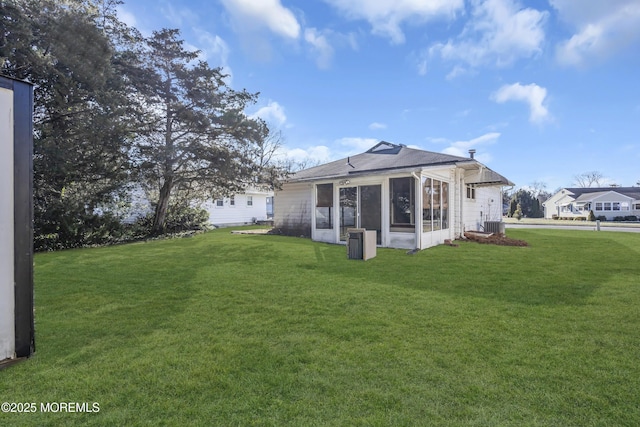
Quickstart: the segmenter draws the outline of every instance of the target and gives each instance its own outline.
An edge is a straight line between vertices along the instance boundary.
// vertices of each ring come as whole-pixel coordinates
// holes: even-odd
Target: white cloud
[[[326,36],[314,28],[305,28],[304,38],[306,42],[310,44],[317,55],[316,62],[319,68],[325,69],[329,67],[333,56],[334,51],[333,48],[328,41]]]
[[[463,75],[471,73],[470,72],[470,71],[461,66],[457,65],[447,74],[446,79],[448,80],[452,80]]]
[[[374,33],[389,37],[393,43],[399,44],[405,42],[405,36],[400,27],[403,22],[421,22],[439,16],[452,17],[464,8],[464,0],[374,0],[324,0],[328,3],[346,15],[349,19],[363,19],[369,22]]]
[[[426,75],[428,70],[428,66],[427,59],[425,58],[421,58],[418,62],[417,66],[419,75],[422,76]]]
[[[498,103],[503,103],[509,101],[523,101],[529,105],[530,113],[529,120],[533,123],[541,123],[551,118],[549,112],[545,105],[545,101],[547,96],[547,92],[546,88],[541,87],[535,84],[523,85],[519,83],[515,83],[510,85],[504,85],[493,94],[491,95],[491,99]]]
[[[491,132],[469,140],[464,140],[452,142],[447,141],[450,145],[442,151],[443,153],[462,157],[469,157],[468,150],[480,146],[490,145],[497,142],[501,134],[496,132]],[[492,158],[490,154],[481,152],[475,155],[475,159],[483,163],[487,163],[491,161]],[[437,140],[441,140],[439,137]]]
[[[603,59],[629,46],[640,43],[640,3],[636,0],[610,0],[606,2],[572,2],[565,0],[550,0],[551,4],[557,9],[561,18],[576,28],[577,32],[573,36],[557,45],[556,50],[556,59],[563,65],[581,66],[593,59]]]
[[[251,117],[258,117],[262,119],[269,124],[276,125],[278,128],[284,125],[287,119],[284,109],[278,102],[272,101],[270,100],[266,106],[261,107],[258,111],[251,115]]]
[[[377,144],[380,140],[373,138],[347,137],[335,141],[342,146],[346,147],[349,155],[362,153],[368,150]]]
[[[374,130],[379,130],[386,129],[387,127],[387,125],[383,123],[375,122],[374,122],[369,125],[369,129]]]
[[[549,12],[528,8],[523,8],[514,0],[472,0],[472,16],[457,40],[450,40],[445,43],[434,44],[429,50],[430,55],[439,55],[446,60],[465,62],[474,67],[494,62],[497,66],[508,66],[520,58],[528,58],[540,54],[545,37],[544,26]],[[459,74],[455,69],[450,74],[451,79]]]
[[[220,66],[225,68],[227,74],[230,74],[228,62],[230,51],[228,44],[223,39],[217,35],[214,35],[206,31],[194,28],[194,31],[197,36],[198,41],[200,45],[201,54],[200,56],[203,61],[209,62],[212,67]]]
[[[301,29],[297,19],[292,12],[281,4],[280,0],[221,0],[225,7],[237,21],[240,30],[251,29],[255,29],[265,27],[271,31],[285,38],[296,39],[299,37]]]
[[[198,22],[199,16],[188,8],[181,8],[175,9],[171,3],[162,3],[164,4],[160,7],[160,11],[165,18],[170,22],[172,26],[179,28],[185,26]]]
[[[326,146],[322,145],[319,145],[306,148],[296,148],[290,149],[283,146],[277,154],[277,157],[283,159],[288,159],[300,163],[325,163],[332,160],[330,149]]]
[[[137,21],[135,15],[128,11],[123,7],[121,6],[117,6],[116,11],[118,19],[124,23],[128,26],[132,27],[136,27],[137,25]]]

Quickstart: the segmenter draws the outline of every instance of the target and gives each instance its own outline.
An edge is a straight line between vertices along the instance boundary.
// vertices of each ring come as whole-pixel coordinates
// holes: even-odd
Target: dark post
[[[14,291],[15,303],[14,307],[15,319],[15,358],[29,357],[35,351],[33,273],[33,159],[33,86],[29,83],[0,76],[0,88],[8,89],[13,91],[14,177]]]

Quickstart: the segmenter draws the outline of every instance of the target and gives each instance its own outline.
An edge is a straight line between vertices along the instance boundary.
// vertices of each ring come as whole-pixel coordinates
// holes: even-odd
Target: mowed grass
[[[408,256],[404,250],[378,249],[378,257],[365,262],[347,259],[345,247],[280,236],[231,235],[227,229],[190,238],[40,254],[35,259],[36,327],[37,352],[33,358],[0,371],[0,402],[99,402],[99,413],[0,413],[0,425],[45,425],[359,426],[503,426],[637,426],[640,422],[640,233],[553,230],[508,230],[508,236],[529,241],[530,247],[503,247],[462,242],[459,247],[439,246]]]

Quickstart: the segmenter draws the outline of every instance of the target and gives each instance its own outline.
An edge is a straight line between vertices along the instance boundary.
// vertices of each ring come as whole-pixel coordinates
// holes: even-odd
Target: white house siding
[[[14,104],[13,91],[0,88],[0,150],[3,154],[0,158],[0,202],[0,361],[6,359],[14,357],[15,347],[14,266],[14,166],[13,106]]]
[[[285,234],[311,236],[313,196],[313,185],[309,183],[284,183],[281,191],[276,192],[274,198],[274,227],[281,230]]]
[[[465,185],[463,199],[463,223],[464,231],[478,231],[483,230],[484,225],[484,221],[500,221],[502,218],[502,193],[500,187],[475,187],[475,199],[471,199],[467,198]]]
[[[555,194],[543,203],[545,218],[551,219],[555,216],[560,218],[587,217],[592,210],[596,217],[600,217],[604,216],[607,220],[612,220],[617,217],[634,216],[640,216],[640,201],[619,193],[614,190],[602,189],[594,189],[593,193],[588,193],[584,194],[579,198],[581,202],[576,202],[576,196],[571,193],[568,190],[564,189]],[[620,203],[619,210],[614,210],[613,203]],[[603,203],[599,207],[598,203]]]
[[[569,198],[573,201],[573,198],[567,194],[565,190],[558,192],[548,199],[543,203],[544,211],[544,217],[548,219],[552,219],[554,215],[561,215],[558,207],[562,203],[564,199]]]
[[[209,223],[214,226],[230,226],[235,225],[250,224],[256,221],[263,221],[267,220],[267,197],[272,196],[272,193],[265,192],[257,193],[249,193],[243,194],[238,194],[233,197],[234,203],[232,206],[230,197],[222,199],[222,206],[218,206],[217,200],[208,201],[202,207],[208,211],[209,215]],[[249,197],[251,197],[252,205],[248,204]]]
[[[633,199],[618,193],[612,191],[612,192],[594,198],[591,203],[591,209],[596,217],[601,216],[605,216],[608,220],[612,220],[616,217],[621,217],[633,215],[638,215],[638,211],[633,209],[635,203],[634,203]],[[609,203],[611,204],[616,203],[621,203],[620,210],[613,210],[613,205],[610,210],[604,210],[605,203]],[[602,203],[602,210],[597,209],[597,203]],[[589,211],[581,212],[582,216],[588,215]],[[623,210],[622,204],[626,204],[626,210]]]

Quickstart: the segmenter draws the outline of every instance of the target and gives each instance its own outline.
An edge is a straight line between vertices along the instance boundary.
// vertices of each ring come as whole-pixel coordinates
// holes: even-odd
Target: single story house
[[[502,217],[502,187],[515,185],[506,178],[490,169],[473,158],[474,149],[470,151],[470,158],[414,149],[382,141],[364,153],[297,172],[275,194],[274,226],[286,234],[310,236],[313,240],[331,243],[346,243],[348,228],[361,228],[377,231],[377,246],[410,249],[424,249],[461,236],[466,231],[483,229],[485,221],[500,221]]]
[[[545,217],[550,219],[555,217],[562,218],[587,217],[592,210],[596,217],[605,216],[609,221],[617,217],[634,216],[640,216],[640,187],[595,187],[593,188],[563,188],[543,203]]]
[[[273,191],[259,188],[247,188],[244,192],[235,194],[224,198],[210,199],[197,206],[206,210],[209,215],[209,225],[216,227],[236,226],[246,224],[252,224],[258,221],[267,221],[273,219]],[[124,216],[123,223],[133,223],[138,219],[154,212],[153,207],[145,192],[139,185],[131,190],[131,204]]]
[[[273,191],[252,188],[248,188],[244,193],[240,193],[227,197],[208,201],[201,206],[209,212],[209,224],[216,227],[235,226],[245,224],[250,224],[260,221],[265,221],[273,219],[273,203],[274,195]]]

